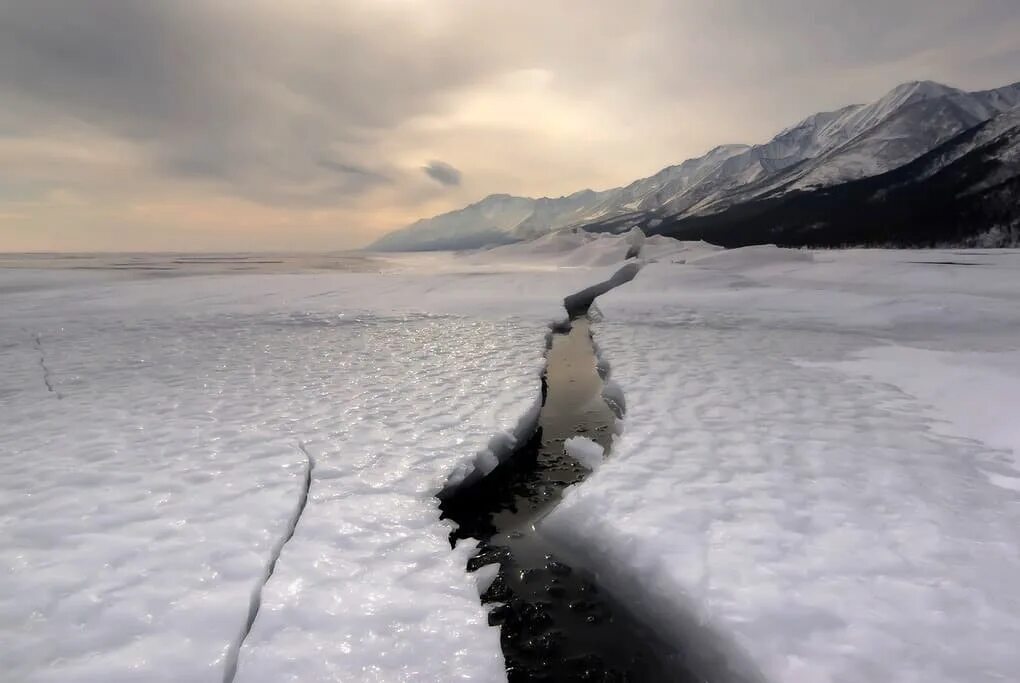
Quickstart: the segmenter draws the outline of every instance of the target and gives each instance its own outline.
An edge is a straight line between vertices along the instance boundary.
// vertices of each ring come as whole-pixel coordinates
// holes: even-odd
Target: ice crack
[[[448,487],[439,494],[441,515],[456,525],[450,536],[451,544],[467,539],[477,549],[468,562],[467,571],[476,573],[483,605],[489,606],[489,624],[501,626],[500,642],[510,677],[569,680],[617,678],[693,683],[695,679],[680,661],[676,645],[662,638],[627,607],[599,586],[598,575],[570,565],[561,553],[568,544],[550,542],[535,526],[557,506],[566,488],[582,484],[589,471],[598,467],[609,450],[624,405],[621,390],[607,387],[609,364],[599,357],[590,327],[592,302],[600,295],[634,278],[641,264],[632,262],[617,271],[612,277],[568,296],[564,302],[569,321],[554,328],[547,349],[540,410],[531,437],[514,441],[516,448],[489,471],[470,480],[459,478],[457,487]],[[580,454],[579,443],[588,450]]]
[[[46,363],[45,353],[42,344],[41,337],[38,333],[33,336],[35,349],[39,352],[39,364],[41,368],[43,382],[47,390],[55,395],[58,400],[63,399],[62,393],[56,390],[53,385],[50,371]]]
[[[238,639],[232,646],[228,655],[223,679],[224,683],[232,683],[236,675],[240,651],[253,626],[261,605],[263,589],[272,576],[283,549],[293,536],[307,503],[312,480],[312,475],[315,465],[315,459],[309,452],[303,442],[299,442],[298,447],[306,458],[303,487],[300,492],[298,502],[284,534],[274,545],[262,579],[251,597],[247,619]]]

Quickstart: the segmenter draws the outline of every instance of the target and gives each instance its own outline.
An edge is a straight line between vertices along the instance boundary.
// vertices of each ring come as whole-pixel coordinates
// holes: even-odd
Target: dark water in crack
[[[501,625],[501,640],[510,682],[527,681],[696,681],[682,668],[680,647],[665,641],[598,586],[594,577],[559,560],[554,545],[534,529],[535,522],[555,506],[565,487],[582,481],[588,472],[565,453],[563,441],[578,434],[596,441],[608,451],[616,417],[601,395],[602,381],[598,374],[587,317],[575,319],[569,333],[555,333],[548,355],[545,399],[539,419],[539,429],[531,440],[485,478],[442,499],[443,516],[459,524],[450,541],[473,537],[481,541],[477,555],[468,564],[470,571],[494,562],[500,565],[499,575],[481,600],[493,606],[489,623]]]

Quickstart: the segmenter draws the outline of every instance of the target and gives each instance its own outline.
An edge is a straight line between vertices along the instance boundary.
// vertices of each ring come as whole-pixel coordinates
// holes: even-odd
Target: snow
[[[1020,405],[1020,352],[991,352],[977,353],[941,351],[897,346],[870,347],[854,354],[852,358],[835,366],[848,373],[891,383],[929,405],[931,415],[949,424],[945,429],[963,437],[982,441],[992,447],[1013,453],[1013,462],[998,472],[984,471],[991,481],[1020,491],[1020,474],[1014,468],[1020,469],[1020,426],[1014,418],[1016,405]]]
[[[576,460],[589,470],[596,470],[602,463],[604,456],[604,449],[597,443],[587,438],[579,436],[575,436],[567,439],[563,444],[568,455]]]
[[[510,264],[531,269],[585,268],[618,265],[622,263],[632,248],[640,249],[645,239],[640,229],[635,228],[623,234],[592,233],[572,229],[557,231],[530,241],[481,250],[465,256],[464,262],[478,266],[496,266]],[[681,244],[674,240],[670,240],[674,244]]]
[[[614,268],[636,252],[638,260],[643,263],[661,261],[682,262],[686,260],[703,258],[722,251],[722,248],[702,241],[682,241],[659,235],[648,237],[638,228],[634,227],[620,234],[594,233],[571,229],[558,231],[527,242],[490,248],[464,255],[462,262],[478,268],[500,269],[508,266],[517,269],[542,270],[572,268]]]
[[[724,249],[700,240],[694,241],[681,241],[661,235],[653,235],[645,239],[642,245],[640,255],[641,261],[650,262],[664,261],[676,263],[682,263],[701,258]]]
[[[576,563],[597,572],[602,584],[679,641],[709,680],[851,683],[880,680],[895,683],[1011,680],[1020,665],[1020,541],[1020,463],[1013,411],[1020,382],[1020,307],[1020,252],[801,252],[759,247],[725,252],[683,265],[663,262],[646,265],[634,281],[601,297],[595,339],[616,391],[622,391],[626,407],[622,430],[604,464],[582,485],[568,489],[563,502],[539,526]]]
[[[778,248],[774,245],[757,245],[736,249],[726,250],[716,249],[687,261],[701,268],[707,268],[734,271],[738,271],[751,266],[759,268],[768,265],[805,262],[813,261],[813,255],[807,250],[784,249]]]
[[[4,475],[0,480],[0,669],[7,681],[222,681],[238,654],[237,681],[503,679],[498,632],[489,626],[477,594],[486,577],[466,575],[467,543],[452,552],[433,495],[451,480],[494,465],[538,412],[544,344],[550,322],[563,318],[562,297],[606,276],[600,269],[540,273],[482,272],[433,257],[419,270],[399,260],[400,271],[384,274],[355,272],[181,276],[184,270],[119,272],[100,266],[85,279],[77,269],[0,269],[5,311],[0,326],[0,444]],[[253,607],[259,610],[241,651],[237,651]]]

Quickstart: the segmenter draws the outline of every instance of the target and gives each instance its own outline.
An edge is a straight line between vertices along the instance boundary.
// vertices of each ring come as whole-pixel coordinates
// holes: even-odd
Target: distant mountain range
[[[383,237],[369,248],[384,250],[465,249],[528,239],[563,228],[581,227],[594,231],[622,231],[638,225],[647,233],[705,240],[729,246],[767,242],[789,245],[837,246],[847,244],[925,245],[943,243],[998,245],[1016,239],[1020,224],[1020,83],[986,91],[967,92],[930,81],[901,84],[873,103],[814,114],[760,145],[726,145],[623,187],[597,192],[587,189],[562,198],[529,198],[495,194],[460,210],[425,219]]]

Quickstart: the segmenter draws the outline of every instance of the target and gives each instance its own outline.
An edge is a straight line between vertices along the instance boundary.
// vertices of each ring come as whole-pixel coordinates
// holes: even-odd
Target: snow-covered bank
[[[634,228],[623,234],[591,233],[580,230],[567,230],[553,233],[528,241],[464,253],[460,261],[463,265],[496,267],[511,265],[516,268],[545,269],[609,266],[618,266],[631,257],[639,256],[641,262],[658,261],[682,261],[692,258],[697,258],[721,251],[721,248],[702,241],[682,242],[668,237],[658,236],[646,237],[641,230]]]
[[[635,281],[598,299],[605,320],[596,326],[596,340],[627,403],[624,431],[608,460],[543,522],[542,529],[570,548],[574,557],[599,571],[601,581],[684,640],[702,670],[743,680],[856,683],[860,681],[931,682],[1009,680],[1020,666],[1015,643],[1020,641],[1020,498],[1015,486],[1020,470],[1010,451],[1019,445],[1007,414],[1020,384],[1020,359],[1014,349],[1020,334],[1020,252],[793,252],[764,247],[647,266]]]
[[[500,435],[509,435],[538,401],[548,323],[563,317],[562,297],[612,273],[612,269],[517,274],[445,272],[246,275],[127,279],[122,273],[83,278],[74,271],[0,270],[4,312],[0,327],[0,452],[4,475],[0,480],[0,669],[9,681],[221,681],[245,627],[253,597],[258,598],[258,615],[240,653],[237,680],[500,680],[504,675],[497,630],[488,627],[474,578],[464,573],[465,552],[451,553],[434,494],[461,464],[473,462]],[[306,488],[309,458],[315,459],[306,503],[289,541]],[[260,587],[277,551],[280,555],[267,586]]]

